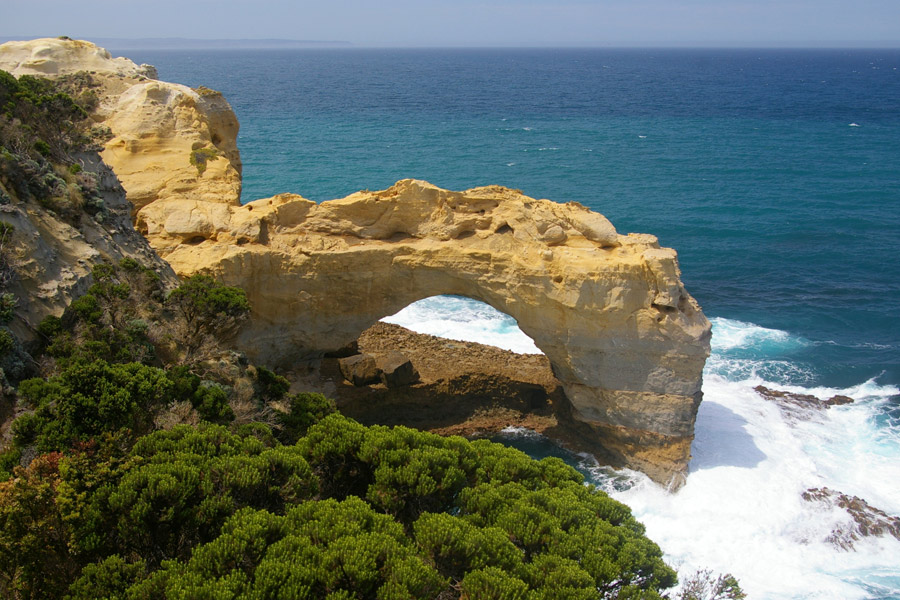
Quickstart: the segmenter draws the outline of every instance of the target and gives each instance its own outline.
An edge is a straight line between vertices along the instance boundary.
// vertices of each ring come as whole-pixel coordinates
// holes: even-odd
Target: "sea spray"
[[[557,455],[586,474],[588,480],[629,506],[683,578],[703,569],[735,575],[751,598],[793,599],[800,598],[900,598],[900,541],[889,536],[858,539],[849,551],[828,540],[838,532],[850,531],[855,526],[845,509],[802,499],[806,489],[825,487],[859,497],[890,514],[900,514],[900,433],[892,400],[900,391],[872,379],[847,388],[814,387],[815,370],[794,357],[813,343],[787,332],[720,317],[713,319],[712,353],[704,374],[704,399],[697,418],[688,483],[675,493],[668,492],[639,473],[600,467],[591,457],[566,452],[536,433],[516,428],[507,429],[494,439],[518,447],[538,458]],[[415,303],[389,320],[420,332],[498,345],[515,350],[530,343],[511,318],[471,299],[443,296]],[[855,403],[797,414],[753,390],[759,385],[825,399],[839,394],[853,397]]]

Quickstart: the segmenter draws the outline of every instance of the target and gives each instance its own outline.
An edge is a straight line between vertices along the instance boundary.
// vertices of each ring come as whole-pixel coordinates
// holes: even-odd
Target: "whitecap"
[[[706,374],[703,383],[704,397],[696,422],[691,471],[683,488],[673,495],[648,481],[612,495],[632,507],[637,518],[647,526],[647,535],[662,547],[667,561],[685,575],[704,568],[735,574],[749,597],[781,599],[798,598],[867,598],[867,587],[859,581],[878,573],[889,579],[900,577],[896,556],[900,553],[900,542],[892,538],[865,538],[857,543],[854,552],[845,552],[826,540],[836,528],[849,526],[849,516],[845,511],[802,500],[802,492],[811,487],[826,487],[862,498],[890,514],[900,513],[900,434],[892,432],[886,441],[876,419],[897,389],[870,381],[845,389],[787,387],[791,391],[826,396],[837,393],[854,396],[858,402],[824,411],[815,421],[789,422],[776,405],[752,390],[756,384],[785,387],[759,378],[736,381],[714,374]]]
[[[806,346],[810,343],[803,338],[781,330],[764,327],[751,323],[719,317],[710,318],[713,332],[711,344],[713,352],[724,352],[741,349],[753,349],[772,354],[780,354]]]
[[[859,127],[860,125],[856,123],[850,123],[849,126],[852,127]]]

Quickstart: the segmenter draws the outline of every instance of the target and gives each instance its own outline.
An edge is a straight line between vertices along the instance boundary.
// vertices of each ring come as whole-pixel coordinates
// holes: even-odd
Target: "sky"
[[[679,45],[745,46],[900,45],[900,0],[316,0],[0,0],[0,38],[9,39],[66,35],[77,39],[120,38],[286,39],[343,41],[363,46],[606,46],[625,45],[660,46]]]

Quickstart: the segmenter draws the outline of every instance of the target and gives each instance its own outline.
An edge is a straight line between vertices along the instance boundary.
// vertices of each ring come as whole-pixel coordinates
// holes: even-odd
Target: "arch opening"
[[[436,295],[414,302],[392,315],[382,318],[381,322],[398,325],[415,332],[453,340],[479,343],[522,354],[544,354],[531,337],[522,331],[514,318],[484,302],[464,296],[454,295]]]

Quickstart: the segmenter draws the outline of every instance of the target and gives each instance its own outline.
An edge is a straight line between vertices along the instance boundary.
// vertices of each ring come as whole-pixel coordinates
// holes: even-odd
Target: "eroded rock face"
[[[241,185],[241,162],[236,143],[238,121],[231,108],[220,93],[202,87],[195,90],[183,85],[157,81],[155,69],[147,64],[139,66],[125,58],[113,58],[108,51],[86,41],[50,38],[0,44],[0,68],[16,75],[54,76],[87,72],[99,86],[94,89],[101,103],[93,116],[98,125],[110,128],[112,136],[106,143],[101,157],[119,177],[136,212],[151,202],[192,199],[237,205],[240,201]]]
[[[168,286],[176,287],[177,278],[169,265],[158,256],[132,226],[130,205],[125,198],[125,193],[115,175],[96,153],[86,153],[78,159],[85,173],[95,174],[98,182],[98,190],[105,208],[102,220],[83,214],[77,226],[35,202],[14,202],[0,206],[0,219],[14,227],[6,243],[8,252],[14,259],[17,276],[8,287],[20,300],[11,328],[21,340],[33,339],[36,326],[48,315],[60,316],[72,300],[85,293],[93,282],[91,269],[100,262],[117,263],[124,258],[133,258],[143,265],[154,269]]]
[[[665,482],[686,470],[700,393],[701,371],[709,350],[710,325],[680,282],[675,251],[659,247],[653,235],[619,235],[605,218],[579,205],[531,199],[514,190],[493,186],[458,192],[446,191],[421,181],[405,180],[382,192],[359,192],[343,199],[318,204],[287,194],[238,206],[200,202],[150,204],[140,212],[138,225],[165,259],[182,275],[203,271],[247,290],[253,308],[251,323],[241,334],[240,345],[256,361],[284,367],[342,348],[375,322],[422,298],[440,294],[456,294],[480,300],[514,317],[522,328],[547,355],[578,419],[592,426],[610,450],[622,457],[622,462]]]

